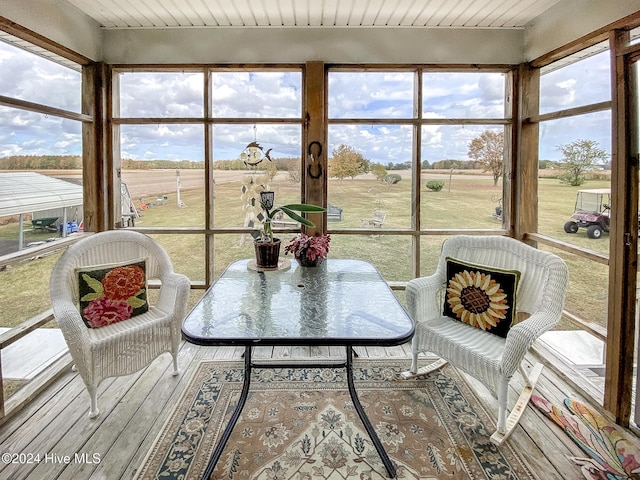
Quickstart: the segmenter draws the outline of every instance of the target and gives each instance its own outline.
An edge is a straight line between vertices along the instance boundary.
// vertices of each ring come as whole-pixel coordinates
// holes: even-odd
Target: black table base
[[[358,398],[353,379],[353,350],[351,346],[346,346],[346,363],[306,363],[302,364],[280,363],[256,364],[252,362],[252,346],[245,346],[244,363],[245,368],[243,386],[237,405],[214,451],[203,476],[203,480],[209,480],[214,469],[227,443],[245,405],[249,391],[252,368],[328,368],[345,367],[347,374],[347,385],[353,404],[383,463],[390,478],[396,478],[396,469],[385,450]]]

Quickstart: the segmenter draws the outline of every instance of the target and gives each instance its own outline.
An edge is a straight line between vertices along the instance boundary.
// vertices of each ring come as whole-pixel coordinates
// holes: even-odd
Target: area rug
[[[640,479],[640,450],[637,445],[630,441],[617,425],[610,422],[597,412],[580,402],[566,397],[564,403],[564,408],[560,407],[537,395],[533,395],[531,402],[549,418],[561,428],[580,448],[588,457],[572,457],[573,461],[580,466],[583,474],[586,479],[598,480],[602,479],[613,480]]]
[[[347,389],[345,368],[304,368],[290,369],[254,369],[250,393],[241,416],[211,477],[215,479],[387,479],[387,473],[354,408]],[[358,359],[354,363],[355,386],[362,404],[397,470],[397,479],[537,479],[517,451],[508,444],[498,448],[489,441],[494,423],[465,382],[453,368],[447,366],[423,379],[397,381],[399,373],[408,369],[408,361]],[[242,385],[243,367],[241,362],[206,361],[200,364],[137,474],[139,479],[200,479],[235,405]]]

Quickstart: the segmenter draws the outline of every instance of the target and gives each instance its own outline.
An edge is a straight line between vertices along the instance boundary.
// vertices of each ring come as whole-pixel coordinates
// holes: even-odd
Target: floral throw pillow
[[[146,259],[118,264],[98,265],[76,269],[79,295],[79,307],[82,318],[88,328],[98,328],[123,321],[148,311],[146,273]]]
[[[447,257],[446,262],[446,291],[443,314],[447,316],[496,335],[505,338],[515,318],[515,306],[517,285],[520,277],[520,272],[516,270],[504,270],[486,266],[469,263]]]

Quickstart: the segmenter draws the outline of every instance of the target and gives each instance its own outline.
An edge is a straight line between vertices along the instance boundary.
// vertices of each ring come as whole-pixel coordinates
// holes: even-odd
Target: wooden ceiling
[[[272,26],[277,27],[417,27],[520,28],[554,5],[564,0],[128,0],[66,0],[108,29],[209,26],[230,27]]]

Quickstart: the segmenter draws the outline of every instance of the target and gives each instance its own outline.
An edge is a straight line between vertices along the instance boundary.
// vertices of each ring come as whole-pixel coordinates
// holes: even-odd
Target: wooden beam
[[[204,126],[204,156],[205,168],[204,172],[205,178],[205,229],[211,229],[215,224],[215,181],[213,169],[214,156],[213,151],[213,126],[209,124]],[[215,235],[204,235],[205,282],[208,288],[215,278]],[[205,113],[205,118],[209,119],[213,117],[212,107],[213,79],[213,75],[205,71],[203,89],[204,87],[203,110]]]
[[[612,102],[610,101],[601,102],[572,108],[548,113],[535,116],[525,119],[526,122],[540,122],[553,120],[591,113],[610,110],[612,107]]]
[[[325,107],[326,77],[324,63],[319,61],[307,62],[304,87],[305,91],[304,99],[305,125],[303,136],[303,143],[302,162],[303,172],[301,176],[303,184],[304,202],[324,207],[327,206],[326,194],[327,186],[328,162]],[[309,235],[325,233],[326,227],[326,215],[316,213],[307,215],[307,218],[315,224],[315,228],[306,227],[302,228]]]
[[[84,231],[96,231],[99,199],[98,192],[99,167],[97,163],[97,146],[99,132],[96,131],[94,122],[82,125],[82,172],[83,194],[83,213]],[[97,65],[91,64],[82,68],[82,90],[81,99],[83,112],[87,113],[93,118],[96,108],[96,101],[99,87]]]
[[[515,197],[512,203],[514,210],[511,217],[514,223],[513,230],[513,237],[524,241],[526,233],[537,233],[538,211],[538,171],[539,127],[538,123],[528,123],[523,120],[538,115],[539,110],[540,70],[522,63],[519,68],[518,75],[519,79],[518,98],[519,109],[516,126],[518,130],[516,134],[518,149],[516,153],[516,164],[513,177]]]
[[[517,210],[514,206],[514,202],[517,197],[517,193],[518,183],[516,175],[518,162],[518,140],[521,134],[521,124],[516,120],[519,118],[520,100],[520,76],[518,70],[513,70],[506,75],[505,88],[505,117],[509,122],[504,129],[504,147],[503,160],[504,164],[503,175],[502,208],[502,228],[506,226],[509,231],[509,235],[513,237],[515,233],[514,225],[518,222],[514,215]]]
[[[412,176],[411,197],[412,195],[411,210],[412,221],[411,228],[419,232],[422,224],[421,200],[422,164],[420,155],[422,142],[422,127],[418,124],[413,124],[413,131],[412,157],[413,165],[413,171],[417,172]],[[413,117],[421,119],[422,115],[423,91],[421,87],[423,82],[423,72],[419,68],[414,74],[414,91],[418,93],[414,96]],[[421,238],[416,235],[411,237],[411,254],[413,261],[411,274],[413,279],[421,276]]]
[[[114,123],[113,119],[120,116],[120,104],[113,99],[120,99],[120,75],[111,68],[105,74],[105,100],[108,124],[105,130],[105,156],[103,160],[104,170],[104,184],[107,197],[106,209],[106,228],[112,228],[116,223],[121,221],[121,149],[120,126]],[[117,199],[112,196],[117,194]]]
[[[610,32],[616,29],[631,29],[640,26],[640,10],[628,16],[618,20],[597,30],[577,39],[570,43],[543,55],[539,57],[532,62],[532,67],[542,67],[561,59],[567,56],[599,43],[608,39]]]
[[[0,16],[0,30],[8,33],[16,37],[56,54],[57,55],[80,65],[89,65],[92,60],[66,47],[43,36],[12,21],[5,17]]]
[[[27,101],[0,95],[0,106],[6,106],[34,112],[45,115],[49,115],[77,121],[90,122],[93,120],[92,116],[43,105]]]
[[[548,235],[537,233],[527,233],[525,236],[525,240],[529,240],[541,243],[575,255],[579,257],[593,261],[603,265],[609,265],[609,254],[579,246],[575,244],[557,239]]]
[[[55,319],[54,318],[52,308],[40,313],[35,316],[28,319],[19,325],[6,331],[0,335],[0,350],[8,347],[8,346],[24,337],[28,334]]]
[[[102,85],[101,78],[101,64],[94,63],[83,67],[82,74],[82,112],[89,116],[94,121],[82,124],[83,200],[83,213],[84,231],[98,232],[101,225],[102,210],[101,206],[103,202],[101,186],[102,171],[101,160],[101,146],[103,142],[103,133],[100,129],[101,122],[95,121],[103,116],[99,99]]]
[[[632,98],[635,93],[630,87],[631,64],[628,57],[616,53],[628,45],[630,36],[628,31],[615,31],[610,34],[612,85],[612,152],[611,207],[610,246],[608,312],[605,366],[605,383],[604,408],[612,413],[617,423],[628,427],[631,411],[634,358],[638,233],[638,158],[630,149],[632,137],[637,138],[638,133],[629,118],[637,118],[637,98]]]

